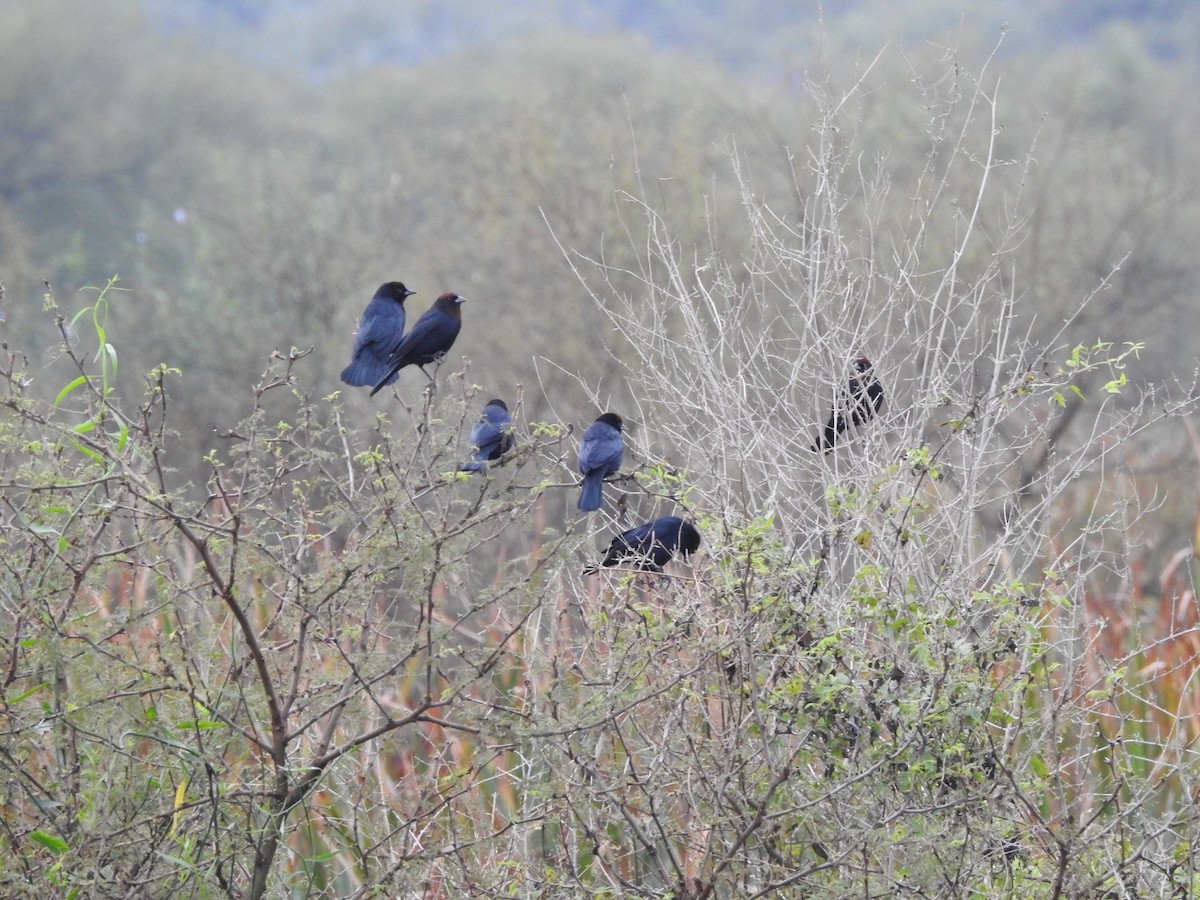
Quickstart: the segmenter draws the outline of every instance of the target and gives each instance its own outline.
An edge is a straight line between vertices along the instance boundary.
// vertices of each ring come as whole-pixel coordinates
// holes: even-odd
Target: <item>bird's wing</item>
[[[884,387],[878,379],[873,379],[869,384],[867,388],[867,397],[874,411],[877,412],[881,411],[884,403],[885,397]]]
[[[626,531],[614,537],[607,551],[604,564],[610,566],[630,556],[644,556],[648,552],[652,528],[652,523],[648,522]]]
[[[405,318],[403,311],[394,304],[378,305],[373,300],[364,312],[360,322],[355,342],[355,352],[369,345],[374,347],[383,355],[390,353],[401,341]]]
[[[426,339],[431,328],[430,313],[426,312],[413,326],[394,348],[389,355],[390,361],[394,363],[402,360],[415,348],[419,348]]]
[[[864,384],[858,379],[852,381],[853,398],[852,403],[852,419],[855,425],[861,425],[873,418],[875,414],[881,410],[884,399],[884,393],[882,384],[877,379],[873,378]]]
[[[579,469],[585,472],[611,464],[611,460],[621,455],[623,450],[623,443],[619,432],[606,425],[602,430],[586,434],[579,450]]]
[[[409,356],[419,357],[426,354],[431,355],[443,352],[445,344],[453,341],[459,331],[460,323],[436,308],[423,314],[392,354],[392,361],[397,362]]]
[[[656,539],[661,540],[661,536],[656,531],[653,520],[626,532],[629,545],[640,555],[647,554]]]
[[[485,419],[478,422],[472,429],[470,436],[470,443],[478,449],[491,448],[499,444],[508,426],[508,422],[499,422]]]

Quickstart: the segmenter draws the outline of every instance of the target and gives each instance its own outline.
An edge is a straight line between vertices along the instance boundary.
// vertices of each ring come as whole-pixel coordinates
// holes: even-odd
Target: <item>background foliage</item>
[[[82,895],[765,896],[789,887],[811,896],[1188,896],[1195,892],[1195,469],[1196,184],[1195,11],[1187,4],[1100,5],[1008,4],[1009,26],[914,4],[904,34],[882,35],[875,3],[846,4],[824,22],[762,10],[730,29],[726,6],[528,4],[497,14],[475,4],[329,7],[316,3],[1,4],[0,263],[3,275],[5,397],[0,430],[4,807],[5,889]],[[449,288],[469,297],[463,333],[431,396],[415,376],[371,401],[337,383],[360,308],[379,282],[399,277],[418,290],[414,310]],[[702,557],[659,578],[579,574],[616,529],[682,509],[706,535]],[[609,407],[628,418],[628,472],[595,522],[574,516],[574,443],[581,426]],[[884,418],[828,458],[806,452],[855,355],[867,351],[889,387]],[[517,409],[519,450],[487,480],[453,475],[478,408],[495,394]]]

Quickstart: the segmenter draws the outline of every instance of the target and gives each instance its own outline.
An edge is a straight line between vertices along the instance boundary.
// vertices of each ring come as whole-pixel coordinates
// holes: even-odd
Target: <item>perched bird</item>
[[[884,388],[875,375],[871,361],[865,356],[859,356],[854,363],[855,374],[849,379],[848,389],[834,405],[821,437],[812,447],[813,452],[827,453],[833,449],[840,435],[846,431],[850,424],[861,425],[873,418],[882,408],[884,401]]]
[[[511,428],[512,420],[505,402],[501,399],[491,399],[482,410],[481,418],[472,428],[469,439],[471,444],[476,450],[474,459],[459,466],[459,471],[472,472],[484,471],[487,462],[498,459],[513,447],[514,439]]]
[[[447,292],[440,295],[431,307],[421,316],[388,357],[386,375],[378,380],[371,392],[371,397],[392,380],[398,371],[408,365],[417,365],[430,381],[434,379],[424,370],[424,365],[440,360],[449,350],[460,331],[462,319],[460,306],[466,300],[455,293]]]
[[[642,524],[614,537],[601,564],[607,568],[629,559],[635,568],[659,573],[678,549],[684,557],[688,557],[700,547],[701,535],[692,523],[674,516],[665,516]]]
[[[622,462],[624,445],[621,434],[623,422],[619,415],[609,412],[598,417],[584,432],[578,452],[578,466],[583,478],[578,508],[584,511],[591,511],[601,507],[603,482],[606,476],[618,471]]]
[[[355,337],[352,362],[341,373],[341,380],[352,386],[374,385],[382,379],[385,384],[396,380],[395,372],[387,376],[390,356],[401,342],[406,318],[404,300],[415,293],[400,282],[389,282],[380,286],[362,314]]]

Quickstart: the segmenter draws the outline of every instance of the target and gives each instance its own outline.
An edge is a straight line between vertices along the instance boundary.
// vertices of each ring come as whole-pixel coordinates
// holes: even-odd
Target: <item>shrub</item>
[[[568,259],[614,327],[620,354],[631,353],[630,472],[614,481],[598,532],[679,510],[698,521],[706,543],[695,563],[655,574],[618,569],[583,575],[598,542],[562,509],[574,499],[573,440],[568,423],[520,421],[518,447],[484,478],[456,472],[481,395],[462,372],[440,372],[438,389],[365,427],[347,423],[340,393],[316,398],[305,388],[306,351],[273,353],[239,423],[216,434],[206,499],[175,482],[167,442],[177,373],[163,365],[147,375],[143,404],[122,410],[109,390],[120,359],[106,321],[115,283],[60,328],[65,385],[52,403],[28,399],[16,356],[9,361],[3,430],[4,763],[10,774],[3,826],[6,888],[49,887],[65,894],[544,896],[770,896],[786,889],[808,896],[1139,896],[1193,891],[1191,786],[1196,773],[1188,691],[1197,658],[1195,622],[1172,618],[1166,633],[1106,645],[1094,587],[1121,570],[1106,548],[1132,512],[1113,503],[1104,473],[1147,418],[1178,415],[1189,403],[1114,407],[1135,344],[1032,339],[1016,327],[1019,293],[1007,261],[1022,232],[1016,207],[985,203],[989,190],[1020,184],[1022,167],[989,156],[991,96],[969,83],[945,96],[928,168],[898,201],[881,169],[857,153],[847,96],[829,98],[787,214],[756,198],[735,151],[746,255],[682,248],[645,193],[621,195],[634,265],[615,268],[568,250]],[[829,454],[809,450],[860,353],[869,352],[888,397],[874,421],[852,427]],[[975,173],[975,197],[948,196],[961,165]]]

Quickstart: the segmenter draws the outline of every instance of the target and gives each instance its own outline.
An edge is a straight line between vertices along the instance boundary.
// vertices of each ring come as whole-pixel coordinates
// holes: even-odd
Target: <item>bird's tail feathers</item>
[[[375,385],[388,376],[388,367],[364,356],[360,356],[353,361],[342,372],[340,377],[343,382],[352,386],[362,386]],[[395,375],[385,382],[388,383],[395,381]]]
[[[584,477],[578,504],[579,510],[587,512],[599,509],[602,504],[602,496],[604,477],[603,471],[596,471]]]
[[[369,396],[373,396],[377,393],[384,387],[393,383],[397,380],[400,366],[390,366],[385,370],[386,374],[382,375],[374,384]]]

